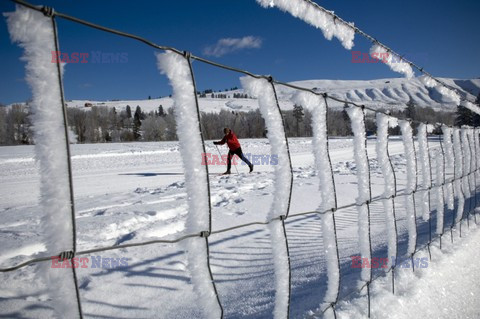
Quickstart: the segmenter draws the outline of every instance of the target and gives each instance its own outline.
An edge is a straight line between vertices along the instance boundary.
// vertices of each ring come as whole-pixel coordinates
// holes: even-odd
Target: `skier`
[[[224,128],[224,133],[225,135],[222,140],[217,142],[212,142],[216,145],[224,145],[226,142],[229,148],[229,151],[227,159],[227,171],[223,174],[230,174],[231,166],[231,160],[235,154],[246,163],[249,167],[251,173],[253,170],[253,166],[249,161],[243,154],[240,144],[235,134],[228,128]]]

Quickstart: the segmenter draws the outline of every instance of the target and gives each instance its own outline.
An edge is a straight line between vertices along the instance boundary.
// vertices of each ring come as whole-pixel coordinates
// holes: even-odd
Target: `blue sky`
[[[32,4],[52,6],[58,11],[106,26],[142,36],[160,45],[172,46],[221,63],[245,69],[258,74],[272,74],[277,80],[288,81],[315,79],[374,79],[400,76],[382,64],[352,64],[352,52],[344,49],[336,39],[327,41],[320,31],[277,9],[264,9],[253,0],[155,1],[84,0],[74,1],[31,0]],[[443,77],[470,78],[480,77],[480,0],[406,0],[399,2],[315,0],[321,5],[356,25],[400,53],[410,55],[411,59],[436,76]],[[170,89],[164,76],[159,74],[156,67],[154,49],[135,41],[88,28],[62,19],[58,19],[61,52],[90,53],[89,63],[67,64],[64,80],[66,99],[141,99],[169,95]],[[1,61],[0,102],[5,104],[28,100],[30,91],[24,80],[24,63],[20,61],[22,50],[10,42],[4,18],[0,26],[0,57]],[[195,62],[194,67],[198,89],[222,90],[239,85],[239,75]],[[122,63],[92,63],[92,52],[123,55]],[[367,40],[356,35],[354,51],[368,52],[371,45]],[[14,3],[4,0],[0,2],[0,12],[14,11]]]

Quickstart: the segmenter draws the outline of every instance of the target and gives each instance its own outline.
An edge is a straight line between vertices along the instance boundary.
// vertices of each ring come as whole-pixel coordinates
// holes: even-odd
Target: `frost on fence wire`
[[[283,11],[288,12],[292,15],[321,30],[325,38],[331,40],[334,36],[341,42],[345,49],[351,50],[354,44],[353,42],[355,34],[355,31],[350,27],[345,24],[335,20],[333,16],[323,11],[318,7],[306,0],[256,0],[260,5],[266,8],[276,6]]]
[[[460,104],[473,112],[477,114],[480,114],[480,107],[477,105],[468,101],[462,101]]]
[[[432,78],[428,76],[424,75],[424,76],[419,77],[420,80],[426,87],[431,88],[435,88],[441,95],[445,96],[457,105],[460,105],[461,102],[460,97],[456,92],[452,90],[447,88],[436,81]],[[473,111],[476,112],[477,114],[477,111]],[[467,106],[470,107],[470,105]]]
[[[195,92],[188,62],[186,58],[176,53],[169,52],[157,55],[158,67],[160,71],[168,77],[173,90],[174,112],[177,125],[177,132],[184,171],[188,202],[188,212],[186,224],[186,232],[199,234],[203,231],[210,231],[210,218],[207,177],[205,168],[198,157],[203,151],[194,93]],[[190,238],[185,241],[187,251],[188,267],[199,302],[206,317],[211,318],[220,318],[222,311],[218,303],[215,288],[212,281],[208,265],[208,248],[204,239],[200,238]]]
[[[448,167],[448,169],[454,170],[454,157],[453,153],[452,134],[452,129],[445,125],[442,126],[443,138],[443,148],[445,155],[445,171]],[[447,205],[448,209],[453,210],[454,208],[454,187],[453,183],[448,183],[444,186],[446,186],[446,197]]]
[[[385,199],[382,201],[385,214],[386,225],[388,241],[388,266],[392,267],[392,260],[396,259],[397,249],[397,237],[395,216],[394,207],[394,198],[390,199],[389,198],[394,196],[396,192],[395,178],[393,168],[390,161],[388,153],[388,127],[394,128],[398,125],[398,121],[394,118],[381,113],[377,113],[377,140],[376,149],[377,157],[384,179],[385,186],[383,195]]]
[[[436,233],[439,235],[442,235],[444,231],[444,190],[445,186],[442,186],[445,180],[444,172],[445,160],[444,155],[439,151],[434,152],[435,164],[435,177],[436,175],[435,184],[435,200],[436,206],[435,206],[437,217]]]
[[[290,165],[283,124],[281,115],[278,109],[274,91],[271,83],[265,79],[257,79],[250,77],[242,77],[240,80],[247,94],[257,98],[261,114],[265,120],[265,124],[268,131],[267,135],[271,148],[271,152],[278,155],[279,163],[274,168],[274,192],[273,201],[269,212],[267,216],[267,222],[282,215],[287,216],[289,204],[291,174]],[[274,313],[275,319],[288,318],[289,293],[289,283],[290,271],[287,246],[283,225],[283,221],[275,219],[269,223],[270,237],[272,245],[274,266],[275,266],[276,290],[276,295]]]
[[[471,187],[469,174],[471,169],[471,155],[470,142],[468,137],[468,133],[470,129],[464,126],[461,130],[462,151],[463,157],[462,155],[463,163],[463,172],[462,176],[464,176],[463,181],[463,187],[466,200],[467,199],[471,198],[472,194],[471,193],[472,188]]]
[[[439,93],[457,105],[461,105],[465,107],[475,113],[480,115],[480,107],[468,101],[461,101],[461,99],[457,92],[439,83],[429,76],[425,75],[419,77],[420,81],[428,88],[434,88]]]
[[[480,178],[480,170],[478,170],[480,167],[480,129],[474,129],[474,138],[475,152],[476,154],[475,158],[476,172],[476,178]]]
[[[472,193],[473,190],[473,194],[470,195],[473,196],[476,192],[475,178],[475,174],[473,173],[476,167],[474,161],[475,161],[475,157],[474,140],[474,130],[473,128],[469,128],[466,133],[467,141],[468,141],[469,163],[468,176],[469,182],[469,186]]]
[[[461,132],[461,141],[463,168],[462,175],[463,191],[466,199],[470,198],[471,196],[469,181],[469,177],[471,156],[469,144],[468,136],[467,136],[469,128],[462,128],[460,132]]]
[[[6,14],[8,27],[12,41],[17,42],[24,50],[23,60],[26,61],[26,79],[32,91],[32,100],[30,104],[34,124],[33,128],[35,143],[35,158],[39,166],[40,182],[40,209],[42,213],[41,229],[44,237],[47,255],[55,256],[61,252],[73,250],[75,245],[73,233],[72,214],[72,204],[69,192],[70,188],[69,181],[68,156],[63,114],[63,105],[57,65],[51,62],[51,52],[56,50],[55,45],[54,31],[51,18],[45,17],[42,13],[17,5],[15,12]],[[67,313],[72,317],[77,308],[74,282],[71,270],[51,269],[49,263],[39,263],[38,268],[40,277],[45,279],[48,291],[54,301],[51,303],[58,316],[62,317]]]
[[[424,190],[420,192],[421,213],[424,221],[428,221],[430,217],[429,192],[429,188],[431,187],[431,177],[430,173],[431,171],[429,153],[427,138],[427,133],[431,132],[431,126],[423,123],[421,123],[417,129],[417,139],[419,147],[419,159],[422,170],[422,181],[421,185]]]
[[[327,112],[327,106],[322,97],[308,92],[301,92],[293,96],[293,102],[302,106],[312,112],[312,128],[313,136],[312,141],[317,173],[319,177],[320,199],[321,202],[318,211],[327,213],[321,215],[323,243],[327,264],[327,272],[328,280],[327,291],[324,298],[324,303],[330,304],[337,301],[340,277],[338,259],[338,251],[334,222],[334,218],[332,209],[336,209],[334,189],[334,183],[329,156],[326,116]]]
[[[363,109],[351,105],[347,110],[351,123],[352,130],[354,135],[353,141],[354,145],[354,154],[357,170],[358,192],[357,202],[358,218],[358,227],[359,245],[361,257],[371,260],[370,226],[369,213],[369,207],[365,202],[369,201],[371,196],[370,189],[370,182],[369,165],[366,150],[366,135]],[[365,282],[370,282],[371,278],[371,269],[362,266],[361,279]]]
[[[454,192],[458,200],[457,209],[455,217],[455,222],[458,223],[462,219],[464,208],[465,200],[462,188],[462,183],[463,165],[462,150],[460,136],[460,129],[454,127],[453,132],[454,168],[454,179],[455,177],[454,186]]]
[[[404,74],[406,78],[410,79],[415,75],[410,64],[404,61],[400,57],[396,57],[384,47],[378,44],[374,44],[370,50],[370,55],[375,58],[380,59],[391,68],[392,71]]]
[[[407,121],[399,121],[399,125],[401,129],[405,155],[406,159],[407,181],[405,191],[408,194],[413,193],[416,189],[416,160],[412,129],[410,123]],[[415,204],[414,194],[406,196],[405,197],[406,215],[408,238],[408,244],[407,253],[409,256],[413,255],[416,249],[416,238],[417,240]]]

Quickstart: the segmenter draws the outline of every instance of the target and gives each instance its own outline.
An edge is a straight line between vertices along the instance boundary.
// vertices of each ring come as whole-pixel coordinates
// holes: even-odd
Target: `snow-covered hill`
[[[404,107],[407,102],[411,99],[419,106],[423,107],[428,106],[435,108],[454,109],[455,103],[440,94],[436,89],[428,88],[417,78],[409,80],[401,78],[362,81],[346,80],[309,80],[292,82],[292,84],[313,89],[319,92],[326,92],[338,98],[376,107],[396,109]],[[233,98],[234,93],[243,93],[242,89],[232,91],[218,92],[227,96],[227,98],[212,98],[207,94],[208,98],[199,98],[201,110],[205,112],[218,112],[222,109],[232,111],[250,111],[258,108],[257,100],[253,99],[243,99]],[[173,100],[169,96],[164,98],[145,100],[103,101],[77,100],[68,101],[68,107],[85,108],[86,103],[98,106],[115,107],[122,110],[128,105],[134,109],[138,105],[146,112],[157,110],[160,104],[165,110],[173,105]],[[467,80],[443,78],[446,83],[463,91],[472,99],[480,93],[480,79],[473,79]],[[294,105],[288,100],[295,91],[281,86],[277,86],[281,109],[291,109]],[[329,105],[333,107],[343,107],[341,103],[330,101]]]

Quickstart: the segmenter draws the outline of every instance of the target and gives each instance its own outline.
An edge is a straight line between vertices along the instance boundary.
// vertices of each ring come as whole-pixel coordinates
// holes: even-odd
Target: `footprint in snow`
[[[106,212],[107,211],[105,208],[104,210],[100,210],[95,213],[94,216],[103,216]]]
[[[186,270],[186,266],[185,263],[178,261],[171,261],[173,262],[169,262],[168,265],[175,269],[183,271]]]
[[[131,232],[124,235],[117,239],[117,240],[114,245],[119,245],[134,238],[135,238],[136,234],[135,232]]]

